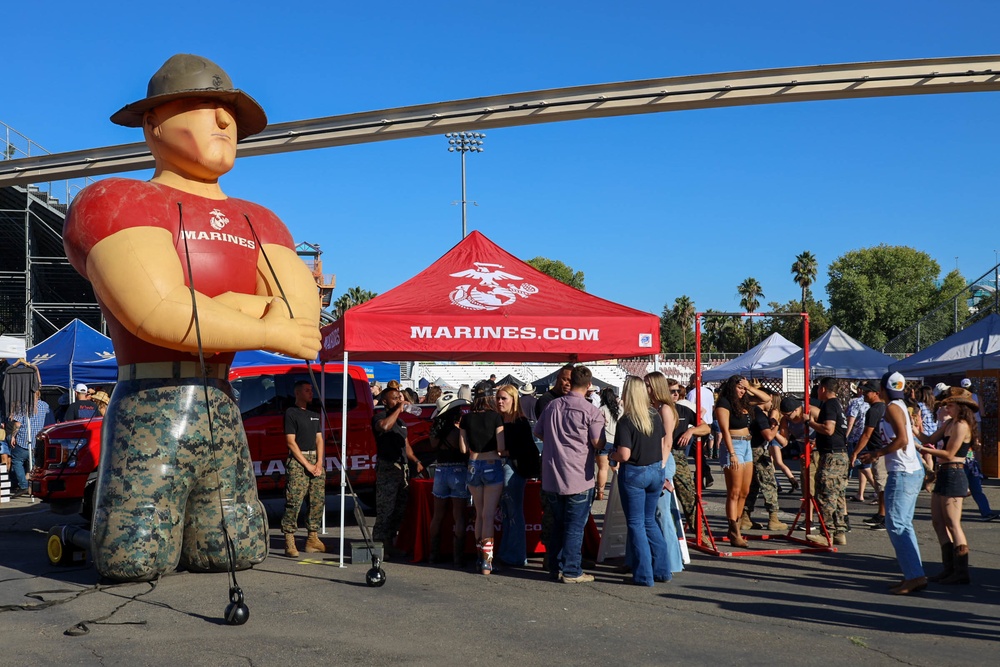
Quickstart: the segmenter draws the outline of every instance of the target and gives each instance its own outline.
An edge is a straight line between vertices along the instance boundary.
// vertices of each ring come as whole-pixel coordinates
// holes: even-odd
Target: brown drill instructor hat
[[[266,114],[260,105],[249,95],[234,87],[230,78],[221,67],[204,57],[188,54],[177,54],[168,59],[149,80],[146,97],[125,106],[110,117],[111,122],[128,127],[141,127],[145,112],[167,102],[183,98],[205,98],[222,99],[234,106],[237,129],[237,141],[258,133],[267,126]]]

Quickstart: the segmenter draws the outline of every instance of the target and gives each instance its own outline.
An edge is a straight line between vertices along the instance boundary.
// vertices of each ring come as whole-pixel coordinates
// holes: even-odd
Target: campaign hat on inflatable
[[[452,392],[445,392],[436,402],[436,407],[431,416],[432,420],[454,408],[469,405],[469,401],[465,399],[456,397],[456,394]]]
[[[973,398],[971,392],[965,389],[958,387],[949,387],[944,394],[938,400],[939,404],[955,403],[967,406],[974,412],[979,412],[979,405]]]
[[[233,86],[231,79],[221,67],[204,57],[190,54],[177,54],[168,59],[149,80],[146,97],[126,105],[110,117],[111,122],[128,127],[141,127],[145,112],[167,102],[183,98],[204,98],[221,99],[234,106],[237,126],[237,140],[259,133],[267,126],[267,119],[263,108],[249,95]]]

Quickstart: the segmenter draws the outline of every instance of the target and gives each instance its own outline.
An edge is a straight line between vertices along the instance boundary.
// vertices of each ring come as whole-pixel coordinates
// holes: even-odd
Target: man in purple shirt
[[[600,410],[585,398],[592,379],[592,372],[586,366],[575,366],[571,372],[571,387],[569,393],[551,401],[540,415],[534,429],[534,434],[543,441],[542,458],[542,505],[552,516],[552,526],[545,544],[551,579],[558,580],[561,576],[563,583],[582,583],[594,581],[594,576],[582,572],[582,548],[584,529],[590,513],[594,489],[594,451],[603,447],[605,420]]]

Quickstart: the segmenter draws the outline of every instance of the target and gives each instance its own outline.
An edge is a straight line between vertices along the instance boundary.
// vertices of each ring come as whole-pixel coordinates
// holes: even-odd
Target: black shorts
[[[933,489],[933,493],[947,497],[965,497],[969,492],[968,480],[963,466],[943,465],[936,470],[936,481]]]

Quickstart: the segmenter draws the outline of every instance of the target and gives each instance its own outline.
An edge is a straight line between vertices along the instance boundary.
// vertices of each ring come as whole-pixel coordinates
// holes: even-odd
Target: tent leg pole
[[[348,404],[347,400],[349,375],[348,370],[348,353],[346,348],[344,352],[342,375],[343,379],[342,394],[341,440],[340,444],[341,462],[341,486],[340,527],[340,555],[339,566],[344,568],[345,538],[344,540],[347,478],[346,456],[347,444],[347,414]],[[358,502],[356,496],[353,502]]]

